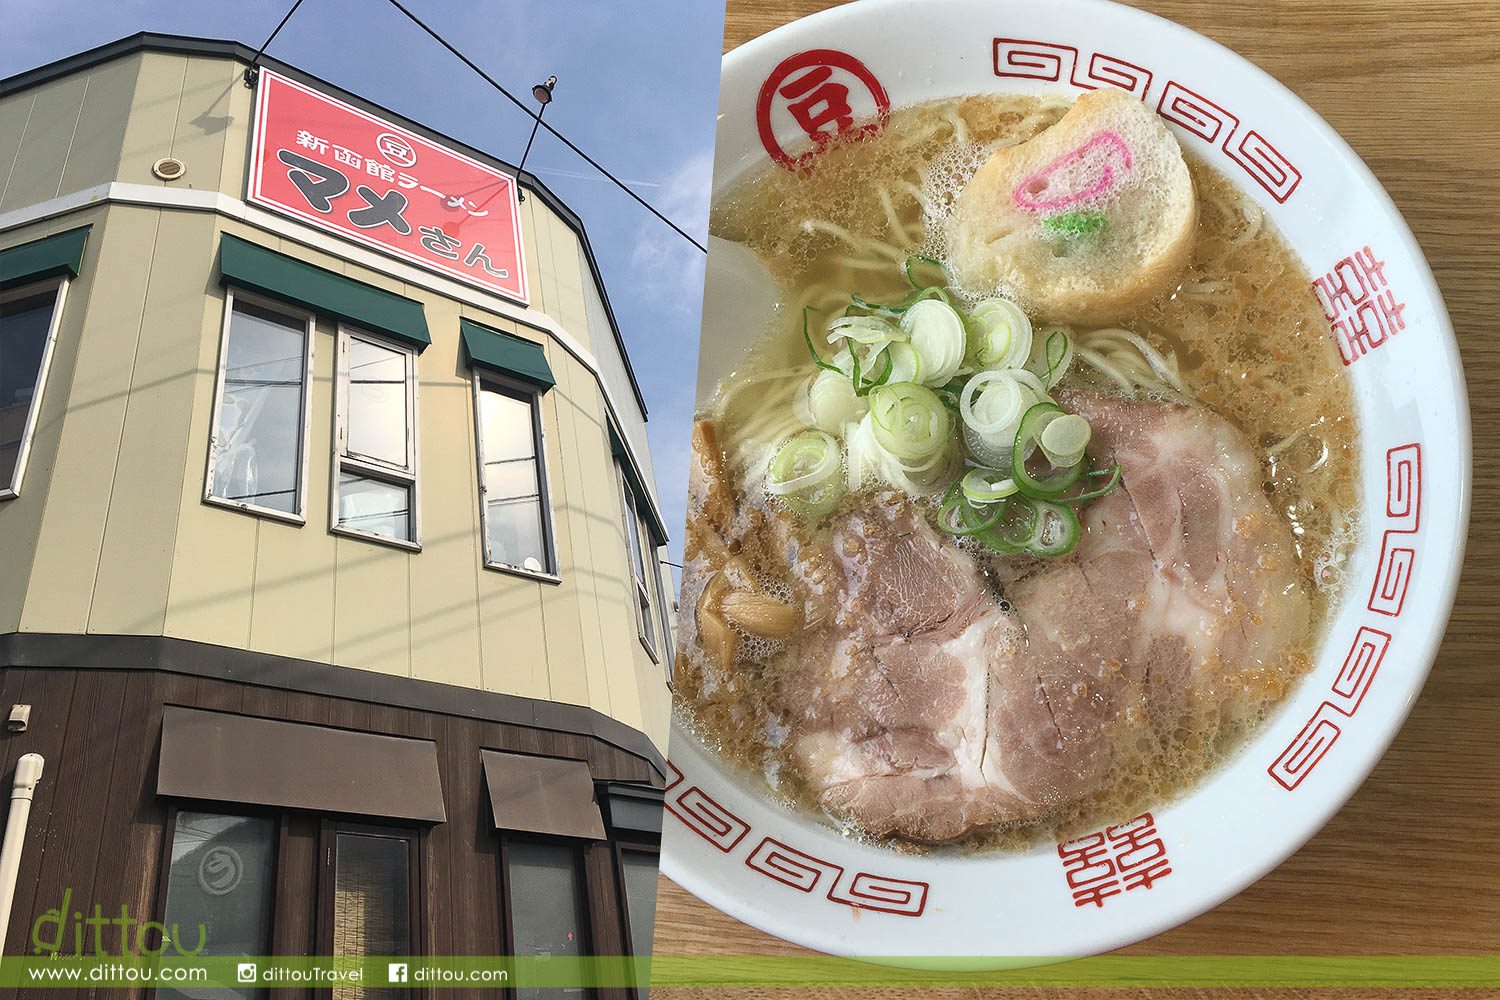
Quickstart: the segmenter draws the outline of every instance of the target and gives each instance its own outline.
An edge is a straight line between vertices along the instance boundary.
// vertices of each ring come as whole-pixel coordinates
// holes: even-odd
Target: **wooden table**
[[[1457,331],[1468,380],[1474,428],[1475,491],[1466,568],[1446,640],[1418,705],[1379,768],[1333,821],[1290,860],[1242,894],[1191,922],[1125,950],[1127,954],[1491,954],[1500,948],[1500,497],[1489,486],[1500,472],[1500,123],[1500,4],[1495,0],[1141,0],[1136,4],[1201,32],[1246,56],[1288,85],[1334,126],[1366,161],[1397,202],[1432,264]],[[797,954],[800,949],[739,924],[662,879],[655,944],[659,954]],[[830,4],[817,0],[729,0],[725,49]],[[912,991],[799,991],[796,996],[911,997]],[[709,991],[654,990],[660,1000],[695,1000]],[[1170,996],[1251,995],[1252,991],[1177,990]],[[933,991],[930,996],[977,997],[978,990]],[[1308,991],[1261,991],[1256,996],[1302,997]],[[1093,996],[1140,995],[1144,990],[1099,991]]]

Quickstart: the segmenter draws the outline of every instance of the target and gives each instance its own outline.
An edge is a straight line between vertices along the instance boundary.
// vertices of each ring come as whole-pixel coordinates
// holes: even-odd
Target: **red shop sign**
[[[424,267],[523,303],[528,299],[514,177],[263,68],[260,75],[250,174],[249,200]]]

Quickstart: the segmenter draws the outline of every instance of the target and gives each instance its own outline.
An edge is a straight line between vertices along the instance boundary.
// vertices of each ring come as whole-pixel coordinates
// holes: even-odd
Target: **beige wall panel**
[[[128,309],[119,310],[117,327],[106,335],[136,341],[119,449],[89,621],[91,633],[159,634],[163,630],[185,468],[182,457],[189,449],[188,431],[194,403],[196,365],[204,332],[215,329],[222,310],[210,305],[216,286],[211,248],[215,243],[216,219],[203,213],[160,213],[139,330],[127,330]]]
[[[610,675],[611,664],[624,640],[614,642],[615,651],[606,652],[606,642],[600,631],[601,582],[594,541],[594,525],[607,518],[610,491],[589,466],[597,466],[601,459],[592,441],[584,409],[596,392],[591,378],[582,379],[570,359],[552,363],[560,384],[554,393],[560,433],[567,447],[559,457],[570,503],[558,515],[568,517],[575,561],[569,579],[578,595],[580,619],[578,629],[582,644],[591,705],[625,720],[634,715],[633,697],[617,703],[616,688]]]
[[[159,221],[157,211],[117,207],[91,232],[95,272],[73,370],[58,455],[43,513],[36,556],[21,623],[22,629],[45,632],[86,630],[120,444]],[[143,580],[143,586],[161,586]]]
[[[458,304],[426,296],[416,288],[407,288],[407,294],[426,298],[425,309],[433,344],[421,355],[418,404],[421,428],[418,455],[419,463],[422,555],[411,563],[412,672],[415,677],[482,688],[479,591],[481,567],[474,436],[472,430],[472,395],[468,369],[460,364],[458,343],[459,313]]]
[[[577,250],[580,271],[586,282],[582,288],[585,320],[602,380],[609,388],[617,404],[616,416],[644,474],[650,481],[654,492],[654,474],[646,430],[646,421],[637,402],[622,353],[605,309],[602,295],[595,284],[580,245]]]
[[[64,194],[87,189],[108,183],[116,177],[125,128],[130,114],[140,60],[139,55],[107,62],[90,70],[87,90],[70,151],[55,194]]]
[[[117,179],[121,182],[165,186],[151,172],[151,166],[158,159],[171,155],[189,59],[181,55],[147,52],[142,54],[131,115],[125,131]]]
[[[590,683],[581,633],[583,610],[579,591],[580,569],[586,568],[586,539],[574,539],[574,525],[587,499],[579,495],[577,485],[567,474],[567,457],[574,444],[561,425],[559,409],[568,405],[565,385],[561,384],[542,396],[542,414],[546,470],[560,584],[542,589],[543,623],[548,642],[550,686],[555,700],[593,706],[605,711],[606,689],[595,690]],[[548,360],[555,373],[566,355],[557,350],[548,350]]]
[[[186,165],[188,174],[172,185],[204,189],[218,189],[223,174],[226,132],[231,122],[231,102],[236,90],[245,91],[240,67],[233,61],[202,57],[191,57],[187,60],[170,153]]]
[[[193,442],[196,447],[190,452],[174,555],[172,578],[169,591],[165,632],[169,636],[249,649],[258,538],[262,531],[295,533],[298,529],[201,502],[208,430],[206,420],[200,437],[197,431],[199,421],[195,416]]]
[[[326,507],[313,507],[310,502],[309,522],[301,528],[266,520],[257,536],[253,562],[252,600],[249,625],[249,647],[268,653],[334,663],[334,631],[335,581],[331,566],[334,555],[332,541],[326,534]],[[326,479],[325,464],[317,461],[310,466],[311,487]]]
[[[305,525],[299,528],[268,521],[259,532],[253,570],[253,598],[250,621],[250,641],[253,647],[277,654],[334,663],[335,542],[328,533],[333,401],[332,383],[336,357],[333,322],[321,319],[315,324],[309,417],[308,454],[305,467],[307,504]],[[287,254],[290,242],[241,229],[244,236]]]
[[[419,556],[375,543],[327,535],[333,537],[337,578],[334,617],[334,662],[346,666],[402,675],[411,674],[409,609],[410,605],[409,562]]]
[[[596,618],[604,643],[612,704],[618,712],[630,712],[630,724],[639,726],[642,717],[644,693],[639,685],[637,663],[643,662],[656,669],[638,636],[634,598],[634,587],[618,475],[609,444],[602,403],[597,386],[590,380],[580,385],[580,399],[592,389],[594,406],[578,410],[578,435],[585,488],[589,495],[604,498],[588,522],[593,572],[597,585],[598,608]],[[615,636],[634,636],[636,641],[612,641]]]
[[[0,98],[0,202],[4,201],[4,194],[8,186],[26,128],[36,100],[36,91],[31,90]]]
[[[589,343],[587,317],[583,295],[583,286],[579,271],[578,237],[561,219],[549,212],[551,236],[551,274],[556,285],[558,298],[551,312],[555,319],[585,343]]]
[[[28,587],[68,403],[69,391],[97,265],[99,240],[92,238],[88,242],[79,277],[71,282],[58,333],[58,341],[42,393],[42,405],[32,442],[20,496],[0,503],[0,538],[6,539],[2,561],[7,571],[0,574],[0,633],[19,628]],[[105,208],[39,222],[0,234],[0,248],[23,244],[57,232],[92,223],[96,234],[101,231],[106,214]]]
[[[246,195],[246,176],[253,118],[253,90],[243,85],[242,79],[243,67],[233,62],[229,67],[235,85],[231,86],[223,103],[213,113],[224,115],[223,140],[224,151],[217,188],[230,196],[243,199]],[[209,187],[214,183],[197,176],[188,176],[185,180],[194,187]]]
[[[548,585],[491,570],[481,570],[479,606],[479,634],[483,664],[483,685],[486,690],[544,699],[554,698],[550,683],[548,638],[543,629],[542,597],[550,589]]]
[[[535,252],[533,257],[530,252],[532,248],[528,246],[528,259],[531,263],[530,270],[530,288],[533,307],[549,315],[553,315],[557,305],[557,286],[550,269],[551,251],[551,230],[552,214],[539,197],[532,197],[524,204],[523,210],[526,214],[523,230],[531,235]]]
[[[665,662],[655,662],[638,648],[634,664],[636,682],[640,700],[641,714],[639,728],[648,735],[662,752],[666,753],[670,720],[672,696],[666,682],[668,667]],[[661,596],[667,604],[669,627],[674,629],[673,646],[675,650],[675,617],[671,612],[671,605],[677,596],[670,569],[660,564],[660,559],[669,557],[665,548],[656,548],[651,555],[662,581]],[[666,644],[663,643],[661,655],[666,657]]]
[[[53,81],[38,88],[34,104],[26,123],[20,147],[14,158],[13,168],[0,201],[0,213],[51,199],[56,195],[76,130],[88,85],[88,75],[78,75]]]
[[[214,392],[220,352],[224,304],[223,290],[214,288],[194,370],[193,389],[194,403],[184,462],[181,508],[168,601],[166,633],[171,636],[242,647],[249,643],[257,544],[262,519],[203,503],[209,439],[214,418]],[[267,522],[266,528],[296,534],[296,528]],[[217,244],[203,248],[203,253],[217,264]]]

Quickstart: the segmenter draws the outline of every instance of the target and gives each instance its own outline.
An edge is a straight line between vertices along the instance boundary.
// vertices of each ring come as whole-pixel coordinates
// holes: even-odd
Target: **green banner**
[[[492,987],[712,987],[729,989],[819,987],[870,988],[913,987],[1137,987],[1182,988],[1246,987],[1441,988],[1500,988],[1500,956],[1103,956],[1081,959],[1011,958],[883,958],[877,962],[819,956],[658,956],[638,959],[617,957],[370,957],[359,959],[316,957],[136,957],[56,955],[0,958],[0,988],[90,988],[189,987],[325,988],[339,985],[372,987],[405,986],[424,989]]]

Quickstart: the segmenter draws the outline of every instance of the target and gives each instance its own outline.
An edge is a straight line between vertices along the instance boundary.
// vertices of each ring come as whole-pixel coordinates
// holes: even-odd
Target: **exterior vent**
[[[156,161],[152,167],[152,173],[158,178],[164,181],[173,181],[182,178],[187,170],[184,161],[171,157],[165,157]]]

